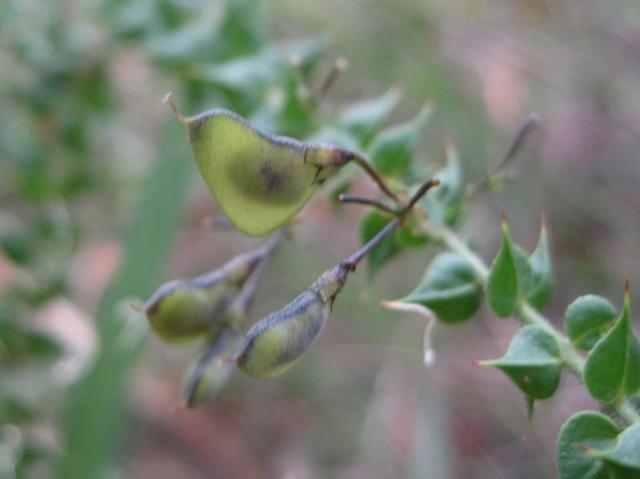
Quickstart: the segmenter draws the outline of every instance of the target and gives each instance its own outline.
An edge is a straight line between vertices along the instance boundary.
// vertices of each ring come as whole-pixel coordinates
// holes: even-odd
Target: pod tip
[[[179,121],[185,124],[189,123],[188,118],[183,115],[175,102],[172,97],[172,91],[168,91],[163,97],[162,102],[164,104],[168,104],[175,114]]]

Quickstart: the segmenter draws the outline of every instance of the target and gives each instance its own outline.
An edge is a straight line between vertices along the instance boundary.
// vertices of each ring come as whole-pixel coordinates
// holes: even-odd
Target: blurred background
[[[363,268],[349,280],[321,337],[295,367],[276,381],[254,381],[236,374],[215,400],[193,411],[179,403],[182,374],[195,348],[173,348],[148,333],[145,321],[130,310],[133,298],[145,299],[163,280],[200,274],[261,241],[203,226],[203,219],[219,213],[197,173],[183,127],[161,99],[169,89],[186,114],[224,105],[269,131],[301,137],[343,138],[334,121],[348,103],[380,95],[393,85],[405,94],[387,124],[411,118],[429,98],[437,110],[420,141],[416,162],[442,165],[448,140],[459,146],[467,179],[474,180],[500,161],[521,124],[536,110],[543,126],[517,158],[515,181],[495,193],[483,193],[470,207],[461,228],[483,257],[490,260],[499,246],[499,213],[507,212],[515,238],[530,251],[537,242],[540,213],[547,213],[555,262],[555,288],[547,314],[559,326],[567,304],[580,294],[599,293],[620,305],[625,276],[636,291],[640,283],[640,5],[635,0],[494,0],[318,1],[304,0],[3,0],[0,13],[0,477],[67,478],[522,478],[556,477],[555,440],[562,421],[579,408],[597,408],[574,378],[564,375],[559,395],[537,404],[533,422],[527,422],[525,400],[500,372],[472,365],[474,360],[499,357],[506,349],[518,323],[496,319],[485,307],[475,319],[458,325],[437,325],[434,335],[437,363],[427,370],[422,363],[422,320],[380,310],[379,300],[402,297],[412,290],[438,248],[429,247],[403,252],[371,276]],[[325,269],[359,247],[362,207],[336,205],[321,196],[304,210],[293,238],[279,250],[258,293],[252,316],[255,320],[285,305]],[[336,57],[346,56],[350,65],[312,112],[302,100],[305,87],[321,84]],[[354,188],[374,192],[367,180],[360,179]],[[636,293],[631,307],[640,307]]]

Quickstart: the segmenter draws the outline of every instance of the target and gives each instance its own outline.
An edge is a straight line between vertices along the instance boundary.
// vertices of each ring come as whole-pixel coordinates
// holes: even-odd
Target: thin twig
[[[175,102],[172,97],[172,91],[167,92],[162,99],[163,104],[168,104],[175,114],[179,121],[185,124],[189,123],[190,119],[184,115],[182,113]]]
[[[391,214],[395,216],[399,216],[399,211],[396,210],[388,206],[377,200],[366,197],[342,193],[338,197],[338,201],[342,203],[362,204],[363,205],[372,206],[380,210]]]
[[[367,160],[363,157],[359,155],[354,155],[352,161],[365,171],[370,178],[376,183],[381,190],[385,194],[392,199],[397,203],[401,203],[399,197],[388,188],[385,182],[379,174]]]
[[[400,222],[400,218],[395,218],[390,222],[370,240],[357,251],[348,257],[343,263],[349,270],[354,270],[356,265],[368,254],[398,226]]]
[[[427,191],[436,186],[440,185],[440,180],[436,179],[437,178],[432,178],[421,185],[419,189],[415,192],[404,209],[404,213],[410,211],[413,207],[424,195]]]
[[[333,63],[329,72],[320,85],[317,90],[317,96],[321,98],[325,96],[329,91],[334,84],[337,79],[341,74],[345,72],[349,65],[348,60],[344,57],[337,57]]]
[[[529,116],[525,122],[520,128],[509,149],[503,158],[493,170],[474,183],[470,185],[467,193],[467,197],[472,197],[479,191],[489,183],[490,179],[496,176],[508,168],[521,150],[527,139],[533,131],[539,124],[539,120],[538,115],[534,112]]]
[[[539,124],[539,118],[536,112],[530,114],[530,115],[526,121],[521,127],[503,160],[499,163],[495,169],[495,172],[506,169],[517,155],[523,146],[528,137]]]

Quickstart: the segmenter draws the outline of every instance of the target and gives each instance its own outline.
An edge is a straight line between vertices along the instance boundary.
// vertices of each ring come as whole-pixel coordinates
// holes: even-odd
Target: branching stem
[[[358,250],[341,263],[350,270],[354,270],[358,263],[368,254],[389,234],[401,223],[404,217],[413,207],[430,189],[439,185],[440,180],[432,178],[427,181],[417,190],[403,209],[401,214],[392,220],[369,241]]]

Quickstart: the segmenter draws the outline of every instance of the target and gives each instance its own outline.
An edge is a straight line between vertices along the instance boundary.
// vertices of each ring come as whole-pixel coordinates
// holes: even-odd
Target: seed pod
[[[244,281],[256,267],[265,254],[265,250],[261,248],[235,257],[218,269],[194,278],[173,280],[160,286],[147,302],[144,309],[151,327],[160,337],[169,342],[187,342],[198,338],[211,331],[212,327],[222,318],[225,310],[238,291]]]
[[[330,313],[333,300],[344,284],[348,271],[342,266],[338,266],[326,272],[311,286],[281,310],[271,314],[254,325],[247,333],[236,361],[239,368],[248,375],[260,379],[272,378],[285,372],[309,347],[320,332]]]
[[[224,386],[228,380],[234,367],[233,362],[228,360],[235,352],[240,338],[239,331],[247,321],[248,313],[255,294],[258,283],[265,269],[267,263],[266,258],[275,248],[282,237],[282,231],[273,236],[271,240],[262,248],[264,256],[246,279],[237,294],[225,309],[223,317],[214,325],[208,335],[204,348],[195,359],[186,371],[182,397],[186,407],[196,407],[219,392]]]
[[[232,355],[235,350],[239,338],[238,334],[226,325],[222,325],[210,333],[203,349],[185,371],[182,395],[182,401],[186,407],[191,408],[198,406],[214,396],[225,386],[233,371],[234,366],[233,362],[221,360],[226,357]]]
[[[255,236],[265,235],[285,223],[307,203],[318,186],[338,168],[350,161],[356,154],[333,145],[307,144],[291,138],[267,134],[256,129],[244,119],[233,112],[222,109],[214,109],[189,118],[182,116],[172,102],[171,104],[178,116],[187,126],[191,146],[200,171],[209,189],[218,202],[225,215],[234,226],[244,233]]]

